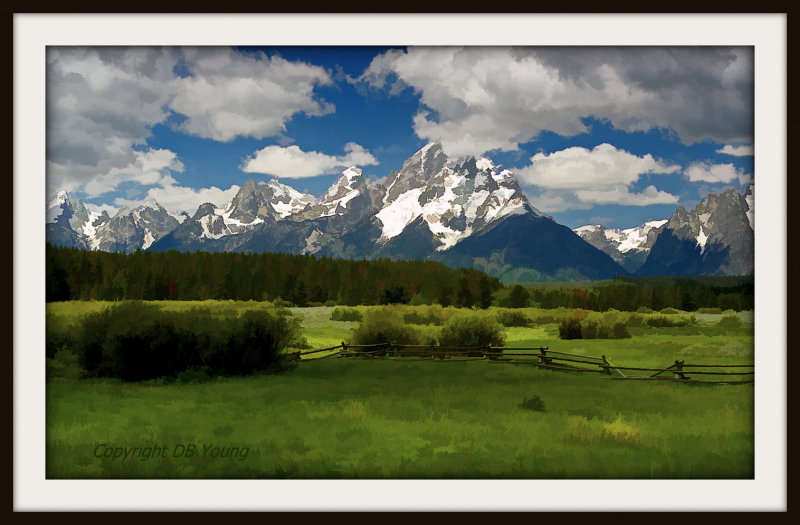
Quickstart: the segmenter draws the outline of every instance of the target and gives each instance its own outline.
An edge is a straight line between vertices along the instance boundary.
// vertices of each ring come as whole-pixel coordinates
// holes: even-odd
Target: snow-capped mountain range
[[[636,271],[636,275],[741,275],[752,274],[754,270],[754,188],[751,184],[743,196],[735,188],[718,195],[711,193],[689,212],[682,205],[678,207],[656,239],[644,264]]]
[[[88,210],[81,200],[76,201],[62,190],[48,203],[46,233],[49,242],[78,248],[113,252],[120,251],[129,253],[139,249],[147,249],[155,242],[174,229],[180,224],[179,220],[156,202],[152,200],[134,208],[122,208],[111,218],[106,211],[99,212]]]
[[[94,212],[62,191],[47,204],[47,236],[49,243],[93,250],[133,252],[137,249],[159,251],[174,249],[185,251],[278,251],[350,258],[371,258],[382,257],[437,260],[453,266],[476,267],[506,280],[601,279],[635,271],[643,265],[660,234],[674,222],[666,219],[623,230],[594,225],[569,230],[535,208],[526,197],[513,173],[485,158],[448,159],[439,143],[429,143],[403,163],[402,168],[381,181],[370,181],[358,167],[348,167],[320,198],[305,194],[275,180],[257,183],[249,179],[224,207],[205,202],[193,215],[170,213],[153,200],[132,209],[124,208],[111,217],[105,212]],[[707,243],[720,236],[704,225],[718,222],[708,217],[697,235],[708,235]],[[748,206],[746,216],[752,225],[753,188],[742,199]]]
[[[381,224],[381,235],[379,241],[384,243],[398,236],[414,221],[420,217],[438,242],[437,251],[445,251],[483,227],[508,215],[527,213],[543,214],[531,206],[511,172],[497,168],[490,159],[483,157],[477,160],[473,158],[457,161],[447,159],[439,144],[431,143],[408,160],[387,187],[382,208],[376,215]]]
[[[630,272],[636,271],[645,261],[657,237],[667,223],[668,219],[648,221],[637,227],[626,229],[610,228],[600,225],[585,225],[573,230],[582,238],[597,248],[606,253]]]
[[[680,205],[671,218],[649,221],[637,227],[628,229],[607,228],[601,225],[584,225],[573,230],[586,241],[609,255],[631,273],[650,275],[662,273],[688,275],[699,274],[747,274],[753,271],[752,255],[754,224],[754,185],[750,184],[742,196],[734,188],[720,195],[710,194],[690,212]],[[677,235],[682,239],[680,250],[673,246],[669,249],[665,248],[668,237]],[[661,243],[652,261],[648,261],[653,247],[659,239]],[[669,233],[662,239],[660,234],[668,229]],[[687,258],[694,260],[689,264]]]

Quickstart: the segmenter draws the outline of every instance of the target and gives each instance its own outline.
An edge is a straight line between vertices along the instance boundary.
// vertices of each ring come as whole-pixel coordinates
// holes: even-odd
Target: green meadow
[[[540,369],[531,365],[499,363],[486,360],[459,362],[392,359],[342,359],[324,356],[305,360],[281,374],[195,380],[128,383],[111,379],[77,379],[64,355],[48,361],[46,473],[49,478],[659,478],[698,479],[752,478],[754,474],[753,386],[620,381],[594,374]],[[695,322],[681,327],[653,327],[645,323],[650,313],[640,314],[634,323],[627,312],[579,312],[588,319],[612,316],[629,323],[630,338],[559,340],[559,321],[577,315],[573,309],[519,309],[533,321],[529,327],[505,327],[506,346],[546,346],[552,350],[595,356],[606,354],[615,365],[652,367],[668,365],[678,359],[701,364],[753,363],[752,311],[736,313],[742,323],[733,328],[716,325],[727,314],[674,312],[672,318],[695,316]],[[290,308],[301,321],[307,348],[322,348],[348,341],[357,322],[331,321],[332,307]],[[69,329],[85,315],[114,303],[89,301],[47,304],[48,321]],[[179,310],[202,306],[221,316],[235,316],[248,309],[275,308],[271,303],[247,301],[163,302],[158,303],[165,309]],[[396,315],[429,312],[427,306],[395,306]],[[440,326],[415,325],[420,330],[434,337]],[[436,311],[444,318],[463,313],[447,307]],[[495,316],[497,308],[473,312],[478,315]]]

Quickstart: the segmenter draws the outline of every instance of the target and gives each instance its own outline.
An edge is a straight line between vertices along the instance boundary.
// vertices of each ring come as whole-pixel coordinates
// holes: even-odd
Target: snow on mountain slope
[[[665,225],[669,221],[666,219],[661,220],[649,221],[639,226],[627,229],[609,228],[599,225],[587,225],[576,228],[572,230],[587,241],[594,234],[600,233],[608,243],[621,253],[626,253],[632,250],[648,250],[652,244],[652,239],[648,244],[649,233]]]
[[[608,228],[601,225],[585,225],[572,230],[590,244],[611,256],[616,261],[629,271],[635,271],[643,264],[658,235],[667,223],[668,219],[649,221],[636,227],[626,229]]]
[[[530,205],[510,170],[499,170],[490,159],[483,157],[479,159],[469,158],[458,161],[447,159],[439,143],[429,143],[409,159],[389,184],[382,208],[376,215],[381,224],[381,237],[379,241],[384,243],[403,232],[409,224],[421,216],[439,243],[437,251],[447,250],[463,239],[492,222],[508,215],[528,213],[544,215]]]
[[[752,206],[747,200],[748,194],[753,195],[750,188],[743,195],[734,187],[718,195],[711,193],[690,211],[679,205],[657,238],[644,265],[636,273],[640,275],[748,275],[754,271],[754,233],[751,216]]]
[[[282,184],[274,178],[266,183],[259,183],[259,186],[264,185],[268,187],[272,193],[272,197],[269,202],[275,213],[281,218],[285,218],[302,210],[315,201],[314,195],[302,193],[287,185]]]
[[[318,217],[328,216],[343,212],[347,207],[348,203],[362,193],[361,188],[365,186],[367,181],[361,169],[353,166],[345,170],[334,183],[315,203],[315,207],[321,207]]]
[[[252,179],[245,182],[232,200],[221,207],[208,203],[201,206],[191,220],[200,224],[202,228],[199,238],[215,239],[248,231],[267,221],[284,219],[302,211],[312,204],[315,199],[312,195],[302,193],[274,179],[256,184]]]

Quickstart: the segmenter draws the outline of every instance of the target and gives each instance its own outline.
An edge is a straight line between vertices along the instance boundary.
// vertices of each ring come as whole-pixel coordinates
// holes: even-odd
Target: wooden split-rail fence
[[[584,372],[596,372],[616,380],[636,380],[667,381],[687,383],[741,384],[754,382],[754,364],[686,364],[684,360],[677,360],[668,366],[656,367],[635,367],[614,365],[606,355],[597,357],[551,350],[547,347],[493,347],[489,346],[467,347],[448,347],[428,345],[401,345],[386,343],[367,345],[350,345],[343,342],[332,347],[290,354],[293,359],[301,361],[303,357],[326,353],[323,357],[374,359],[385,359],[422,360],[436,362],[471,361],[489,360],[494,363],[532,365],[545,369]]]

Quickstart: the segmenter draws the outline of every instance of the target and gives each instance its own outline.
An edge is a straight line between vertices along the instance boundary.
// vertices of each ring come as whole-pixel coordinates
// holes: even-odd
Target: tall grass
[[[283,375],[212,379],[201,383],[188,376],[180,384],[128,383],[107,379],[76,379],[69,372],[76,356],[59,351],[47,361],[52,377],[47,387],[46,475],[50,478],[567,478],[751,478],[753,474],[753,385],[714,386],[613,381],[594,375],[542,370],[522,365],[503,365],[486,361],[437,363],[415,361],[322,359],[305,362]],[[597,356],[605,354],[617,365],[662,366],[681,358],[709,364],[753,363],[752,316],[737,315],[741,326],[719,327],[720,314],[679,327],[653,327],[645,321],[662,313],[606,313],[627,326],[632,338],[616,340],[595,339],[559,340],[559,322],[575,317],[578,310],[519,309],[533,322],[529,326],[503,327],[506,346],[548,346],[551,350]],[[99,443],[121,446],[196,444],[248,448],[247,458],[176,457],[131,461],[93,457]],[[292,308],[293,318],[301,319],[303,336],[317,349],[349,339],[356,322],[330,321],[332,307]],[[83,315],[106,305],[95,303],[47,304],[53,321],[68,333]],[[208,305],[221,317],[248,310],[270,309],[275,305],[241,302]],[[426,307],[401,306],[392,310],[401,322],[406,313],[427,314]],[[440,326],[414,325],[423,338],[439,335]],[[470,312],[471,316],[495,320],[497,308]],[[162,307],[181,311],[198,305],[166,303]],[[582,321],[597,320],[599,313],[580,311]],[[381,307],[355,307],[365,316]],[[459,311],[447,308],[442,310],[451,318]]]
[[[686,385],[616,382],[596,376],[544,371],[532,367],[496,365],[485,361],[447,363],[326,359],[305,363],[287,375],[214,380],[203,384],[151,386],[102,380],[54,381],[47,386],[47,478],[619,478],[753,478],[753,390],[750,384],[696,389]],[[184,457],[124,461],[93,457],[99,443],[122,447],[190,444],[248,448],[247,459]],[[537,395],[547,410],[531,410],[524,403]]]

